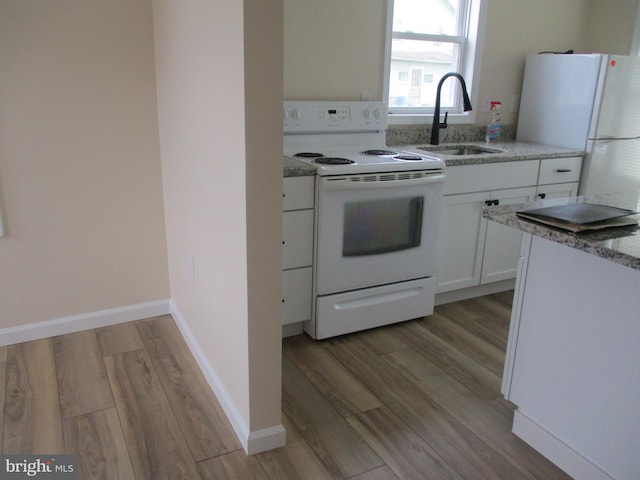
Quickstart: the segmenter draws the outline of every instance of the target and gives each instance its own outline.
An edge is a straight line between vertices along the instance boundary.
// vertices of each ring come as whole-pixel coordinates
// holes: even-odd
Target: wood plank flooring
[[[230,425],[196,365],[170,315],[0,348],[0,433],[0,452],[24,454],[80,453],[80,479],[322,480],[327,479],[375,480],[424,479],[566,479],[570,478],[510,433],[514,407],[499,394],[511,303],[511,292],[436,307],[430,317],[318,342],[301,335],[283,340],[282,422],[287,430],[287,446],[250,457],[246,456]]]

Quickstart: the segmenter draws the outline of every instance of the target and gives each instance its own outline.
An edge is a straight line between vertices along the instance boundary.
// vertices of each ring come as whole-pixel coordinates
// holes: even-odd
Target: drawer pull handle
[[[569,169],[556,169],[556,172],[559,173],[569,173],[573,170]]]
[[[499,205],[499,200],[486,200],[485,203],[485,205],[490,206],[495,206]]]
[[[538,194],[538,197],[542,199],[546,198],[546,193],[542,193]]]

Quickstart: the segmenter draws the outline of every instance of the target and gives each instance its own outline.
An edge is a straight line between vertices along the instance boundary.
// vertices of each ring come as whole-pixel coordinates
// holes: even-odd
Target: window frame
[[[475,123],[478,100],[480,64],[482,53],[483,38],[486,20],[486,0],[466,0],[467,8],[464,28],[467,32],[467,36],[458,36],[427,34],[407,32],[393,32],[393,14],[394,0],[387,0],[384,71],[383,80],[383,101],[388,102],[390,85],[392,40],[396,38],[413,40],[454,42],[459,44],[459,71],[464,77],[474,110],[467,112],[463,112],[461,107],[454,109],[441,109],[441,113],[449,112],[448,123]],[[416,124],[428,122],[433,118],[433,107],[404,107],[400,108],[389,108],[388,114],[389,124]],[[434,78],[433,82],[439,82],[439,78]],[[456,88],[460,89],[457,81]]]

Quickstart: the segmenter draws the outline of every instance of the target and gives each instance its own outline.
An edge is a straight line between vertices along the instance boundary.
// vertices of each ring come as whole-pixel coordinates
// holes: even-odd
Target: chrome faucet
[[[440,104],[441,88],[443,83],[447,78],[452,76],[457,78],[460,82],[462,87],[463,101],[464,105],[463,108],[464,112],[473,110],[471,104],[468,94],[464,78],[461,74],[454,72],[448,72],[440,80],[437,87],[436,99],[433,118],[430,143],[433,145],[439,145],[439,128],[447,128],[447,122],[448,112],[445,112],[444,122],[440,123]]]

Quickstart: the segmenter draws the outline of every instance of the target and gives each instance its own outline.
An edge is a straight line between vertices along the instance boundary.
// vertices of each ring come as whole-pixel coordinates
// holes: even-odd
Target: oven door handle
[[[444,182],[446,174],[433,174],[416,178],[389,180],[387,175],[383,174],[376,174],[374,175],[368,175],[356,176],[361,179],[356,181],[354,176],[336,177],[321,177],[319,184],[320,190],[326,191],[349,190],[380,189],[385,188],[412,187],[440,183]]]

